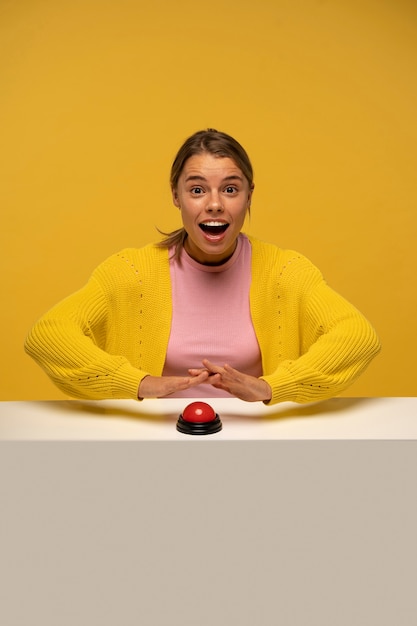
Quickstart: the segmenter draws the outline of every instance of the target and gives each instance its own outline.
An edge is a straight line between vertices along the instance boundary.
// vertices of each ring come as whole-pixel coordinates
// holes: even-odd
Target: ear
[[[253,192],[255,187],[254,183],[252,183],[249,190],[248,199],[248,209],[250,208],[252,199]]]
[[[178,194],[176,189],[177,188],[171,187],[171,191],[172,195],[173,203],[177,208],[180,208],[180,202],[178,196]]]

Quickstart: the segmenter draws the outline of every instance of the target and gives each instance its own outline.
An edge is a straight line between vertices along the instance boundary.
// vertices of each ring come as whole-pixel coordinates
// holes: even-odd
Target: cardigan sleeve
[[[109,308],[107,300],[99,283],[93,276],[85,287],[67,298],[57,305],[46,314],[33,326],[25,340],[25,350],[42,368],[58,388],[70,396],[86,399],[137,399],[137,391],[141,380],[147,374],[132,366],[126,357],[111,353],[106,349],[106,337],[109,320]]]
[[[294,325],[298,328],[297,348],[298,352],[297,357],[282,360],[272,373],[268,373],[262,377],[268,382],[272,390],[271,404],[284,401],[293,401],[301,403],[323,400],[340,394],[358,378],[381,349],[379,338],[371,325],[359,311],[326,283],[318,269],[310,264],[306,282],[299,288],[298,305],[293,307],[293,317],[297,319]],[[304,262],[309,263],[305,258]]]

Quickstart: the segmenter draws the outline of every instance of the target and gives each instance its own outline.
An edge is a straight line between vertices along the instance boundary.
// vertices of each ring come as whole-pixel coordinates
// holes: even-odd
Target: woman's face
[[[240,169],[230,157],[216,157],[209,153],[202,153],[191,157],[186,161],[178,181],[177,187],[172,191],[174,204],[180,209],[184,228],[188,234],[184,247],[193,259],[203,264],[220,264],[232,255],[235,249],[237,238],[243,225],[250,203],[253,190]]]

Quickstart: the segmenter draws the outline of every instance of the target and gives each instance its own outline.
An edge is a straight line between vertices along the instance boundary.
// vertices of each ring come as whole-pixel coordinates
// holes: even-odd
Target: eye
[[[228,194],[236,193],[238,191],[236,187],[232,186],[228,186],[225,188],[225,192]]]
[[[191,193],[197,195],[199,195],[203,193],[203,189],[200,187],[194,187],[191,189]]]

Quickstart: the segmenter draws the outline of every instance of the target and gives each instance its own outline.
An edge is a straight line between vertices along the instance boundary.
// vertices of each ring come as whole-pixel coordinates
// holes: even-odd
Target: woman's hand
[[[193,376],[201,375],[204,371],[208,371],[208,377],[204,382],[211,384],[215,387],[226,391],[238,398],[249,402],[260,401],[269,401],[272,396],[271,388],[267,382],[262,379],[247,375],[242,373],[228,365],[218,366],[205,359],[202,362],[206,370],[198,369],[190,369],[189,373]]]
[[[173,393],[184,390],[196,385],[206,382],[209,376],[209,372],[205,369],[203,370],[199,370],[193,375],[190,371],[190,376],[186,377],[176,376],[165,376],[158,377],[149,375],[142,379],[138,391],[138,399],[149,398],[159,398],[171,395]]]

